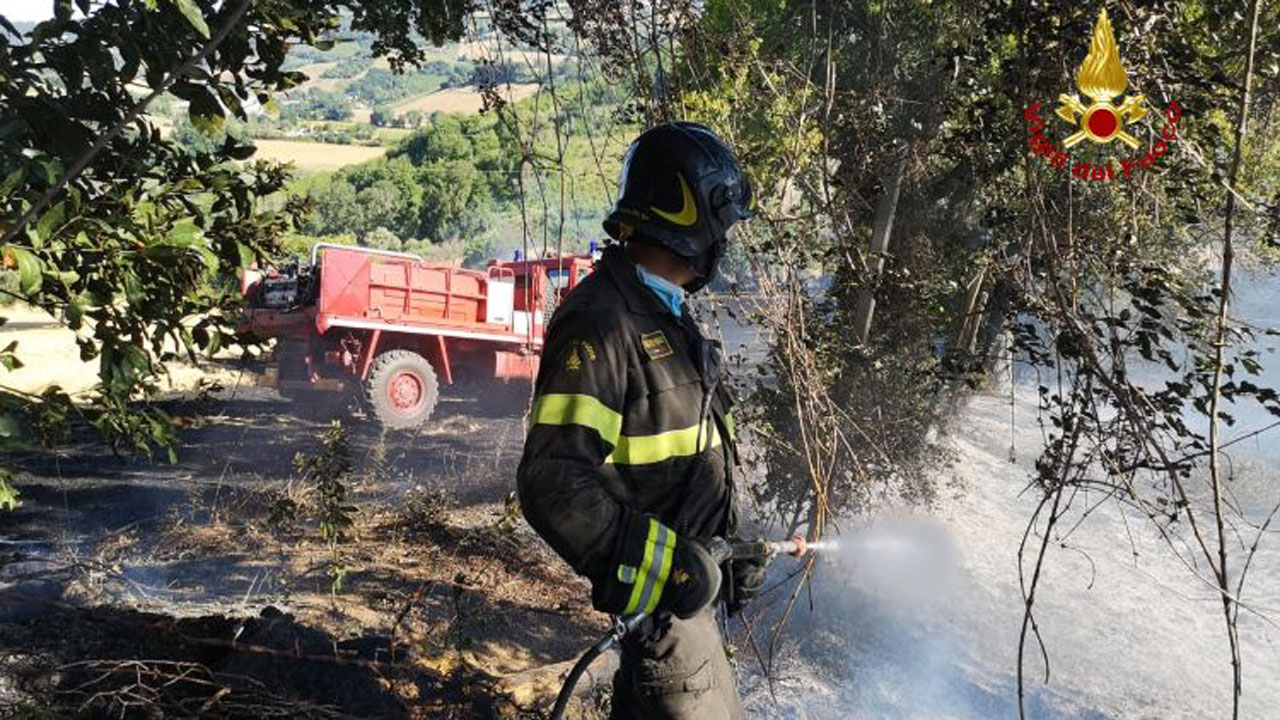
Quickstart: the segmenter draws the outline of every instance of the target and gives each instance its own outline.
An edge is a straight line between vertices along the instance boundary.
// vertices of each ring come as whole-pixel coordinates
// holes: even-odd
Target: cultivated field
[[[388,148],[298,141],[261,139],[253,141],[259,150],[255,157],[293,163],[300,171],[313,171],[332,170],[348,165],[357,164],[377,158],[386,153]]]
[[[330,92],[340,89],[352,80],[348,78],[323,78],[322,76],[325,71],[338,65],[338,62],[322,62],[301,66],[298,70],[307,76],[308,80],[297,87],[301,90],[316,89]]]
[[[353,82],[361,78],[367,73],[368,68],[349,78],[325,78],[321,75],[327,70],[341,64],[337,61],[314,63],[303,66],[297,69],[307,75],[308,80],[297,87],[297,91],[315,89],[327,92],[337,92],[344,89]],[[389,68],[389,62],[384,58],[377,58],[369,61],[369,68]]]
[[[407,100],[393,106],[394,111],[398,114],[416,110],[426,113],[437,112],[466,113],[478,113],[483,107],[483,98],[475,88],[450,88]],[[540,86],[534,82],[525,84],[515,84],[503,89],[502,96],[510,102],[514,102],[532,96]]]
[[[529,66],[540,69],[544,69],[549,57],[544,53],[526,50],[522,50],[505,47],[500,50],[492,43],[483,41],[472,41],[458,44],[458,58],[477,62],[502,60],[518,66]],[[550,54],[550,60],[553,65],[559,65],[569,60],[572,56],[564,54]]]

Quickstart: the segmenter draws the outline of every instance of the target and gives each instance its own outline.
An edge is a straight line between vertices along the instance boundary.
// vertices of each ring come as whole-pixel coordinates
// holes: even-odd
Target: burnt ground
[[[495,407],[456,394],[422,433],[381,436],[374,423],[349,416],[356,524],[333,556],[310,519],[291,529],[269,522],[279,499],[293,499],[306,509],[314,500],[293,469],[293,456],[318,451],[325,422],[295,416],[293,406],[269,392],[234,382],[209,406],[177,397],[166,404],[185,441],[178,464],[113,456],[87,433],[59,453],[3,459],[22,470],[23,508],[0,514],[0,717],[442,717],[541,717],[569,661],[602,632],[603,618],[586,607],[587,589],[505,506],[523,433],[519,403]],[[796,561],[783,557],[770,568],[770,590],[748,610],[756,643],[731,622],[739,660],[739,686],[750,717],[796,720],[878,719],[977,720],[1016,716],[1016,651],[1022,610],[1016,549],[1036,502],[1025,491],[1042,443],[1033,390],[1022,389],[1013,422],[1009,396],[975,396],[944,440],[956,459],[937,473],[948,491],[925,516],[939,531],[915,549],[883,551],[847,526],[843,551],[818,559],[814,585],[800,595],[785,631],[774,644],[770,627],[783,613]],[[1115,507],[1097,513],[1052,549],[1036,613],[1054,669],[1049,683],[1034,648],[1029,665],[1028,716],[1040,720],[1216,718],[1229,712],[1229,673],[1215,595],[1138,519]],[[1240,628],[1247,665],[1242,717],[1271,718],[1280,704],[1279,554],[1274,527],[1266,537],[1246,594],[1258,613],[1242,616]],[[1267,510],[1280,500],[1273,461],[1244,472],[1242,455],[1237,491]],[[600,718],[606,698],[599,692],[569,717]],[[333,568],[345,582],[333,591]]]
[[[378,424],[343,409],[354,470],[346,480],[356,517],[346,540],[330,548],[309,516],[316,494],[296,477],[294,456],[319,451],[326,413],[305,412],[268,390],[240,386],[203,403],[178,395],[163,404],[182,430],[179,462],[115,456],[88,433],[68,449],[5,459],[18,473],[23,506],[0,516],[0,709],[25,717],[538,717],[567,661],[601,634],[605,618],[590,610],[586,586],[531,533],[508,502],[523,435],[519,392],[482,402],[461,393],[442,401],[433,420],[418,433],[382,433]],[[296,522],[277,521],[284,500],[300,508]],[[597,716],[601,699],[589,695],[581,716]]]

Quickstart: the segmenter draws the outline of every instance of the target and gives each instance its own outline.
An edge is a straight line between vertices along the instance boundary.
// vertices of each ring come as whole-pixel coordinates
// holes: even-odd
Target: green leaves
[[[18,358],[16,354],[16,349],[18,345],[18,341],[14,340],[2,349],[0,349],[0,365],[10,371],[22,368],[24,365]]]
[[[38,249],[50,239],[64,223],[67,215],[67,203],[55,203],[47,209],[32,228],[28,228],[28,235],[32,238],[33,246]]]
[[[254,262],[256,255],[254,248],[250,245],[246,243],[237,243],[236,245],[239,255],[240,267],[248,267]]]
[[[253,156],[258,148],[251,142],[245,141],[239,141],[229,133],[220,150],[229,157],[239,160],[246,160]]]
[[[254,146],[238,136],[191,148],[158,131],[158,123],[134,118],[138,86],[171,85],[170,93],[188,102],[192,124],[206,132],[222,129],[226,115],[246,116],[248,99],[273,107],[272,96],[305,80],[305,74],[284,67],[294,46],[321,42],[344,27],[339,5],[298,0],[124,0],[103,4],[86,0],[58,0],[56,17],[23,36],[10,27],[0,62],[6,105],[0,124],[0,228],[11,229],[82,157],[97,138],[111,138],[23,229],[0,243],[0,266],[7,291],[60,316],[76,333],[80,359],[99,359],[99,385],[73,402],[59,391],[37,397],[0,394],[0,449],[16,448],[18,442],[50,446],[68,439],[71,418],[87,421],[117,449],[150,453],[173,444],[171,425],[147,402],[157,394],[166,358],[164,339],[204,321],[202,350],[213,353],[234,342],[239,296],[229,289],[239,266],[274,252],[303,209],[298,202],[260,202],[278,193],[289,179],[287,172],[268,163],[250,163]],[[344,5],[366,30],[379,34],[381,50],[405,58],[420,56],[417,31],[433,37],[451,27],[458,38],[464,16],[461,0],[430,2],[356,0]],[[0,373],[20,367],[21,347],[6,336],[0,344]],[[232,18],[237,24],[192,68],[189,63]],[[165,110],[154,105],[146,111],[160,118]]]
[[[19,167],[10,172],[0,184],[0,197],[9,197],[13,192],[22,182],[26,175],[26,168]]]
[[[171,0],[191,26],[204,38],[210,39],[210,31],[202,12],[195,0]]]
[[[28,249],[24,247],[10,244],[0,249],[0,255],[3,259],[3,266],[7,268],[16,268],[19,279],[19,288],[22,294],[28,297],[34,297],[43,284],[43,264],[40,258]]]
[[[19,492],[11,485],[9,476],[0,468],[0,510],[13,511],[22,504],[19,498]]]
[[[294,466],[307,484],[312,484],[318,492],[315,514],[320,533],[330,550],[329,571],[334,580],[332,588],[334,592],[339,591],[345,571],[338,545],[347,539],[347,532],[353,525],[357,508],[347,499],[347,487],[345,481],[352,469],[351,453],[347,433],[336,419],[321,436],[321,448],[313,454],[298,453],[294,459]]]
[[[188,96],[189,102],[189,118],[193,126],[205,134],[212,134],[221,130],[225,124],[224,110],[216,94],[206,87],[199,87]]]
[[[168,232],[168,239],[171,244],[183,247],[194,247],[198,245],[203,236],[202,231],[193,218],[187,217],[179,220]]]

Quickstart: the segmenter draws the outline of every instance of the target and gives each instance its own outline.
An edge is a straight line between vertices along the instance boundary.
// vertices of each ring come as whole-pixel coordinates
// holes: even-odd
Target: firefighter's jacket
[[[609,613],[653,612],[671,571],[673,548],[683,539],[706,540],[713,536],[733,533],[737,520],[732,473],[735,457],[730,395],[723,382],[716,382],[721,363],[718,347],[704,339],[686,310],[678,320],[638,278],[635,266],[619,247],[609,247],[592,273],[569,294],[551,320],[536,383],[531,423],[518,473],[519,496],[525,517],[554,550],[592,582],[594,606]]]

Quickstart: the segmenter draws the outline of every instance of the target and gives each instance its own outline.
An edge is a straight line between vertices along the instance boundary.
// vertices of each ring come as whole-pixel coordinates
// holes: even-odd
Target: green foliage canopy
[[[305,196],[315,210],[302,225],[306,231],[319,235],[353,234],[362,239],[381,227],[406,240],[448,241],[483,231],[498,204],[512,200],[512,163],[501,145],[492,118],[444,114],[407,138],[385,158],[340,171],[312,185]]]
[[[83,413],[119,451],[172,445],[170,425],[159,410],[137,403],[153,396],[165,362],[178,354],[213,353],[234,335],[236,271],[253,258],[271,252],[298,213],[299,205],[261,202],[284,186],[288,175],[281,166],[252,161],[253,146],[229,134],[217,147],[190,149],[167,137],[146,117],[136,89],[153,97],[165,89],[187,103],[192,125],[216,130],[228,116],[246,120],[248,104],[273,105],[273,94],[296,86],[304,77],[283,67],[292,46],[327,48],[345,13],[354,29],[373,33],[372,51],[399,68],[425,59],[421,38],[437,43],[460,36],[468,4],[462,0],[397,0],[389,1],[247,0],[57,0],[52,18],[23,33],[0,15],[0,233],[0,262],[20,279],[10,298],[44,309],[77,333],[82,358],[100,360],[99,385],[76,405],[56,387],[39,396],[0,390],[0,449],[8,451],[57,441],[68,433],[69,418]]]

